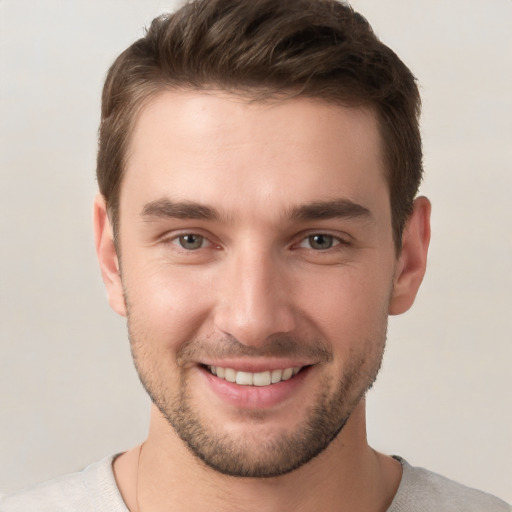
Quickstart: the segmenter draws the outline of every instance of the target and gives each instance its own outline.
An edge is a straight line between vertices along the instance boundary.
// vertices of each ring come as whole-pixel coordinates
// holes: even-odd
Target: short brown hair
[[[300,95],[342,105],[371,107],[376,113],[381,133],[390,197],[395,245],[400,250],[403,228],[412,208],[422,175],[422,153],[419,126],[420,98],[413,74],[390,48],[379,41],[368,22],[348,5],[334,0],[196,0],[187,3],[172,15],[162,15],[153,21],[145,36],[134,43],[119,56],[110,69],[103,89],[97,172],[100,191],[105,198],[115,231],[119,218],[119,196],[130,135],[140,110],[155,94],[166,89],[206,89],[217,88],[247,95],[254,100]]]

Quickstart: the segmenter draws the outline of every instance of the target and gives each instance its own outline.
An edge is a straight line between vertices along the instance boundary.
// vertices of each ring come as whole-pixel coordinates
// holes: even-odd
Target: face
[[[396,256],[392,236],[390,208],[376,120],[369,110],[343,108],[304,98],[268,103],[250,103],[235,96],[194,92],[164,92],[145,108],[134,129],[120,199],[119,251],[121,280],[113,279],[109,287],[110,302],[119,313],[127,315],[132,351],[140,378],[156,406],[195,455],[220,472],[242,476],[273,476],[292,471],[325,449],[337,435],[377,375],[384,349],[388,311],[396,293],[397,275],[403,268]]]

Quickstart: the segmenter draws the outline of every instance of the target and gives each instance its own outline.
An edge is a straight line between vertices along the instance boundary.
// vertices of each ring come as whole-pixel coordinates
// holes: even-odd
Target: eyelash
[[[329,251],[339,246],[347,246],[351,244],[342,238],[328,233],[320,232],[314,232],[301,238],[298,244],[294,244],[293,247],[306,249],[321,253]],[[165,241],[177,246],[180,249],[186,252],[194,252],[209,246],[220,247],[212,242],[205,236],[201,234],[193,232],[185,232]],[[182,241],[188,237],[194,237],[198,239],[198,246],[193,248],[184,247]],[[322,248],[316,248],[312,247],[315,238],[321,238],[316,243],[322,244],[322,239],[327,239],[327,243],[328,247]],[[303,244],[309,244],[308,248]]]
[[[205,247],[203,242],[207,242],[207,245],[215,245],[205,236],[198,233],[190,232],[186,232],[188,233],[183,233],[176,236],[167,240],[170,244],[176,245],[182,250],[188,252],[194,252],[200,249],[206,248]],[[182,245],[182,240],[188,237],[194,237],[200,239],[200,245],[195,248],[187,248]]]
[[[307,248],[316,252],[325,252],[336,247],[340,245],[348,245],[345,241],[339,237],[326,233],[313,233],[303,238],[299,244],[299,247]],[[321,247],[315,248],[312,246],[316,243],[317,244],[322,245],[322,241],[327,241],[327,247]],[[309,247],[305,247],[304,244],[309,244]],[[314,240],[319,239],[321,240]]]

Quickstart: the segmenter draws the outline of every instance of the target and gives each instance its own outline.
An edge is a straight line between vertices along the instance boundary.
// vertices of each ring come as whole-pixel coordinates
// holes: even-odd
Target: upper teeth
[[[217,366],[207,366],[211,373],[224,380],[242,385],[266,386],[290,379],[294,375],[295,375],[300,371],[301,367],[295,367],[283,369],[272,370],[254,373],[250,372],[238,371],[231,368],[225,368]]]

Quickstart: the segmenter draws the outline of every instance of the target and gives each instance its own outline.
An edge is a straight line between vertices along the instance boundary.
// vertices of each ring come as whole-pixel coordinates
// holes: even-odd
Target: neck
[[[149,435],[139,459],[139,449],[135,448],[118,458],[114,465],[114,470],[121,493],[131,512],[157,512],[169,510],[169,502],[175,510],[202,511],[206,502],[210,509],[218,511],[244,510],[249,512],[293,510],[297,512],[323,510],[386,511],[398,487],[401,475],[401,467],[397,461],[376,452],[368,446],[366,436],[364,399],[356,408],[342,431],[326,450],[309,462],[293,472],[274,478],[241,478],[224,475],[213,470],[196,458],[184,445],[157,410],[153,409]]]

